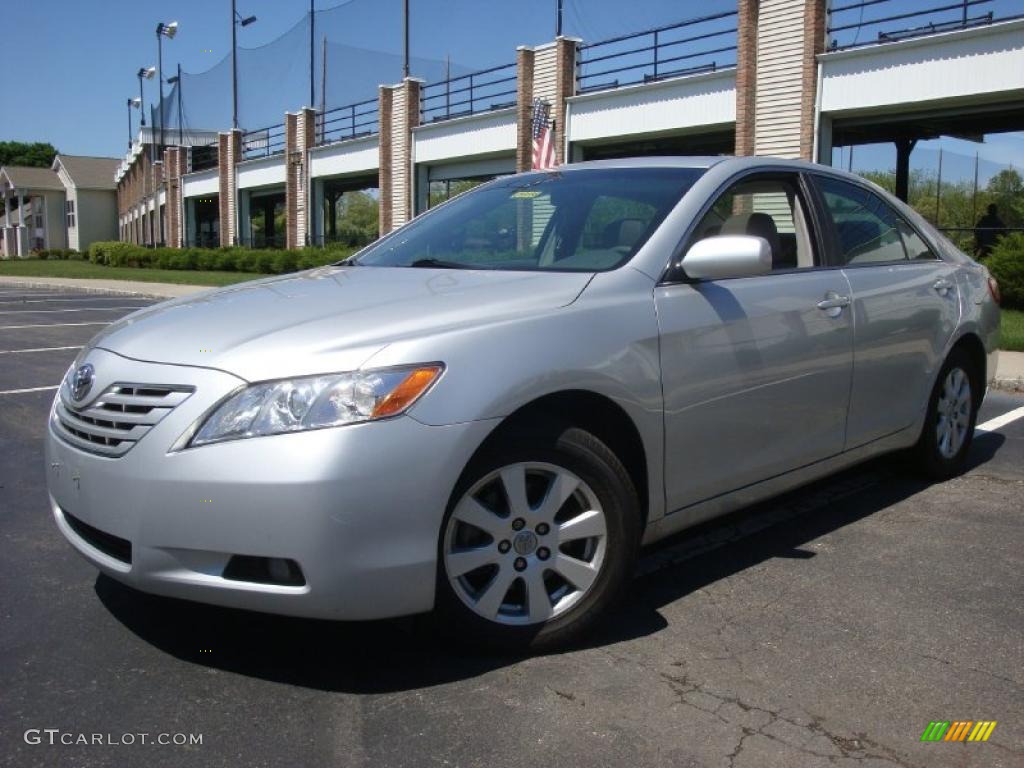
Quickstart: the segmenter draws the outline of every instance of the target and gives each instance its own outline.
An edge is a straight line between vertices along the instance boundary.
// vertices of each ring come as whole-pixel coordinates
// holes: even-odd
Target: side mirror
[[[719,235],[700,239],[690,247],[681,262],[687,276],[692,279],[710,280],[754,276],[770,273],[772,267],[772,253],[768,241],[761,237],[746,235]]]

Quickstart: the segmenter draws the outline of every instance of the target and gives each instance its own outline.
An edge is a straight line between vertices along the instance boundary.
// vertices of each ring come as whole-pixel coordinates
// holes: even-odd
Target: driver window
[[[744,179],[728,189],[705,215],[696,229],[693,241],[720,235],[750,235],[764,238],[771,248],[773,271],[813,267],[815,263],[808,223],[803,204],[794,183],[780,179]]]

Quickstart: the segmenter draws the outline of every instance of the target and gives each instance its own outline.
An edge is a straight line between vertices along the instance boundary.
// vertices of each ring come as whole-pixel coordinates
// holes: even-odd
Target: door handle
[[[933,283],[933,289],[941,295],[945,296],[955,287],[954,283],[944,278],[940,278]]]
[[[817,308],[826,312],[829,317],[837,317],[842,313],[842,309],[850,305],[850,297],[841,295],[833,291],[827,291],[825,299],[817,303]]]

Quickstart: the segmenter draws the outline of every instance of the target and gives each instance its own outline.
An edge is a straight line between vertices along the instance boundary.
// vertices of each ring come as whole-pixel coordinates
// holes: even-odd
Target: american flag
[[[553,133],[549,119],[550,107],[549,103],[536,97],[533,102],[532,137],[532,170],[547,170],[555,167],[556,163]]]

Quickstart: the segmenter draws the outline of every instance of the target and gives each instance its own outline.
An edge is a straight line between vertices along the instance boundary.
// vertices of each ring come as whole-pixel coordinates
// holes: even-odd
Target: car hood
[[[356,369],[388,343],[453,328],[488,323],[572,304],[592,277],[592,273],[572,273],[334,266],[232,286],[158,304],[127,316],[109,326],[90,344],[132,359],[162,363],[218,368],[250,381],[289,376]]]

